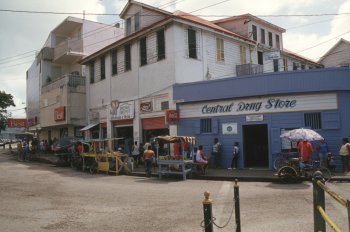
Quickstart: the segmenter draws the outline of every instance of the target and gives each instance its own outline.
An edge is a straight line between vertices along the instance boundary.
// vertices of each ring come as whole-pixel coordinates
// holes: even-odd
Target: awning
[[[98,123],[94,124],[90,124],[79,130],[82,131],[88,130],[98,125],[100,124]]]

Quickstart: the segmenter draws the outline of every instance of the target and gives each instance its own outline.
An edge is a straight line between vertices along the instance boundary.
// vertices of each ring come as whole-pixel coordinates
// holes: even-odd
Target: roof
[[[124,18],[125,16],[132,4],[138,5],[144,8],[146,8],[152,11],[156,11],[156,12],[168,15],[171,15],[171,13],[167,11],[151,6],[137,1],[129,0],[128,1],[128,2],[123,9],[120,14],[120,18]]]
[[[249,14],[246,14],[235,16],[230,17],[217,20],[211,21],[215,24],[218,24],[224,22],[230,21],[234,21],[238,20],[247,19],[255,21],[267,26],[276,30],[283,33],[287,31],[285,29],[271,23],[260,18],[255,16],[248,13]]]
[[[344,43],[350,45],[350,42],[342,38],[338,41],[338,42],[327,51],[318,61],[319,63],[323,63],[322,62],[327,56],[331,55],[332,51],[336,49],[341,43]]]
[[[313,64],[316,65],[321,66],[323,65],[318,62],[312,60],[308,58],[302,56],[293,52],[288,50],[288,49],[283,48],[283,50],[281,52],[288,56],[290,56],[300,60],[300,59]]]

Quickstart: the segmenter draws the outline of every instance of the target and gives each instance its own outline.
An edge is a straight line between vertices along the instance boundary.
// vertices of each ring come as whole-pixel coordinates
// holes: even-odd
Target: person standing
[[[234,169],[238,168],[238,164],[239,152],[238,142],[234,142],[233,150],[233,154],[231,164],[231,166],[227,169],[231,170],[229,169]]]
[[[145,164],[145,168],[146,176],[149,177],[151,176],[152,170],[152,162],[155,155],[154,151],[150,149],[152,148],[150,144],[147,149],[147,150],[144,151],[143,156]]]
[[[310,162],[310,158],[312,151],[313,153],[313,148],[311,144],[311,143],[306,140],[301,141],[303,142],[299,142],[298,147],[298,149],[299,155],[304,163],[308,163]]]
[[[343,172],[349,172],[350,170],[350,163],[349,165],[350,159],[350,146],[349,139],[347,138],[343,138],[342,141],[342,145],[339,151],[339,154],[341,157]]]
[[[222,148],[220,143],[218,139],[219,138],[214,138],[214,143],[212,147],[212,158],[214,162],[213,163],[213,167],[215,168],[219,168],[220,166],[221,152]]]
[[[320,162],[320,166],[322,167],[326,167],[327,168],[328,149],[327,143],[326,143],[324,139],[319,143],[317,148]]]
[[[132,156],[134,160],[135,167],[138,167],[139,161],[139,154],[140,156],[139,147],[137,141],[135,141],[133,146],[132,147]]]

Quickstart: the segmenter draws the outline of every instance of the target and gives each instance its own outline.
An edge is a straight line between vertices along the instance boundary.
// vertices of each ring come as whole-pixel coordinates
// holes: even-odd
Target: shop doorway
[[[247,125],[243,126],[243,137],[244,159],[244,168],[268,168],[268,129],[267,124],[259,124],[257,125]]]

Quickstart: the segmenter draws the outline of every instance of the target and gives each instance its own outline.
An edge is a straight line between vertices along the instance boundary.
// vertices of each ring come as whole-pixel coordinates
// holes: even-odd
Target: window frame
[[[135,31],[141,30],[140,29],[140,12],[137,12],[134,16],[134,27]]]
[[[304,113],[304,125],[307,129],[308,128],[315,130],[322,129],[322,116],[321,112],[310,112],[308,113]]]
[[[213,123],[211,118],[202,118],[204,119],[200,119],[200,134],[208,134],[213,132]]]
[[[223,62],[225,61],[224,48],[224,42],[223,38],[221,38],[217,37],[216,40],[216,46],[217,52],[216,50],[217,55],[216,57],[218,62]]]
[[[255,41],[257,41],[257,26],[256,25],[252,25],[252,39]]]
[[[127,35],[131,34],[132,30],[131,25],[132,25],[131,21],[132,17],[130,17],[126,19],[125,26],[125,31],[126,35]]]
[[[273,37],[272,32],[268,32],[268,45],[271,47],[273,47]]]
[[[163,29],[157,31],[157,60],[159,61],[165,59],[165,30]]]
[[[279,72],[279,59],[273,59],[273,64],[274,72]]]
[[[101,56],[100,59],[100,72],[101,80],[107,79],[106,78],[106,73],[105,60],[105,56]]]
[[[140,51],[140,66],[148,65],[147,64],[147,37],[144,37],[140,38],[139,43],[140,49],[139,53]]]
[[[127,44],[125,45],[124,46],[124,67],[125,71],[127,71],[131,70],[131,44]]]
[[[266,42],[265,38],[266,40],[265,35],[265,29],[261,28],[260,31],[261,37],[260,35],[260,40],[261,44],[265,44]]]
[[[90,70],[89,69],[90,73],[90,84],[96,83],[95,82],[95,61],[91,61],[89,66]]]
[[[111,71],[112,75],[117,75],[118,73],[118,50],[116,49],[112,49],[111,52]]]
[[[278,34],[275,35],[276,43],[276,48],[280,49],[280,38]]]
[[[197,39],[196,30],[192,29],[193,28],[189,28],[187,29],[188,47],[188,57],[194,59],[198,59],[197,48]]]

